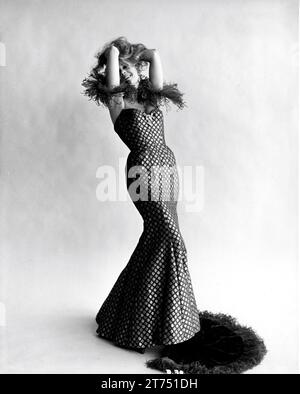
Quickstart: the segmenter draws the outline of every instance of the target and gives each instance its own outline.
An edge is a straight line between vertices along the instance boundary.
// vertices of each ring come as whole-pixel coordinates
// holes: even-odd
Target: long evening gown
[[[126,180],[128,192],[143,220],[143,231],[129,261],[120,274],[100,309],[96,317],[98,335],[113,341],[118,345],[128,348],[146,348],[158,345],[168,345],[181,343],[193,337],[200,329],[200,320],[187,263],[187,250],[178,224],[177,207],[179,188],[179,182],[174,153],[165,143],[163,111],[157,106],[149,115],[137,108],[126,108],[121,111],[114,125],[115,131],[130,150],[126,164]],[[139,165],[136,173],[132,171]],[[140,186],[135,188],[137,180]],[[155,167],[159,172],[154,172]]]

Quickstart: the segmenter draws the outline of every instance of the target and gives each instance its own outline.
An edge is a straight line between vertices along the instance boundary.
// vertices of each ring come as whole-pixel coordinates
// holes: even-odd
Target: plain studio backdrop
[[[297,133],[298,87],[298,2],[291,0],[255,0],[156,1],[1,0],[0,39],[2,43],[1,92],[1,371],[15,372],[154,373],[142,363],[151,356],[126,351],[96,337],[95,316],[136,246],[143,229],[142,219],[131,201],[98,201],[96,191],[100,181],[96,176],[98,168],[109,165],[116,170],[118,183],[125,189],[125,160],[129,151],[114,130],[107,110],[89,101],[82,93],[81,83],[95,63],[95,54],[107,42],[120,36],[159,50],[163,64],[165,81],[178,83],[188,107],[181,111],[174,108],[164,112],[166,142],[174,152],[179,166],[201,167],[204,202],[201,211],[189,213],[185,199],[178,203],[179,225],[188,250],[188,264],[199,310],[225,313],[236,317],[241,324],[251,326],[265,341],[268,353],[262,364],[248,373],[294,373],[298,371],[297,302],[297,175],[298,141]]]

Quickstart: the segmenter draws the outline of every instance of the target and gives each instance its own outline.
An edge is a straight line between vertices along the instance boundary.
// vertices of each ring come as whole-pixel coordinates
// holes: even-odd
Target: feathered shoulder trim
[[[133,102],[146,103],[157,107],[163,105],[167,106],[170,102],[177,106],[179,109],[183,109],[186,105],[183,99],[183,94],[177,87],[177,83],[168,83],[164,82],[162,89],[157,90],[153,86],[149,78],[145,77],[141,78],[138,88],[126,81],[122,82],[120,85],[110,89],[105,85],[105,76],[92,70],[88,77],[83,80],[82,85],[85,89],[83,94],[89,97],[90,100],[94,100],[97,105],[102,105],[107,108],[111,99],[111,97],[119,93],[123,95],[124,99]]]

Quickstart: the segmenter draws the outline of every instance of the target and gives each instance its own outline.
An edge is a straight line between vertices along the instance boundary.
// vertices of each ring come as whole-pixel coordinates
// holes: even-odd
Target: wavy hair
[[[125,60],[130,63],[134,65],[140,74],[147,66],[147,62],[143,61],[137,61],[138,56],[141,52],[148,48],[144,44],[140,43],[132,44],[128,41],[126,37],[122,36],[105,44],[103,47],[95,56],[97,59],[97,63],[94,70],[101,73],[105,71],[106,63],[107,59],[106,57],[108,49],[113,45],[118,48],[119,52],[120,52],[119,57],[119,61]]]
[[[167,105],[170,101],[181,109],[186,105],[183,99],[183,93],[179,91],[176,83],[164,83],[163,88],[159,90],[155,90],[148,78],[141,74],[147,66],[148,68],[148,62],[142,60],[138,60],[139,55],[143,50],[148,49],[144,44],[139,43],[133,44],[129,43],[126,37],[122,36],[105,44],[101,50],[96,53],[97,63],[90,72],[88,77],[83,80],[82,85],[86,90],[82,93],[95,101],[97,105],[103,104],[105,107],[109,107],[109,102],[112,95],[118,93],[124,93],[124,97],[132,102],[136,100],[141,103],[149,103],[153,105]],[[116,46],[119,51],[119,62],[123,60],[130,63],[136,67],[138,73],[141,77],[141,81],[138,88],[125,81],[120,83],[120,85],[110,89],[107,87],[106,80],[106,71],[105,73],[107,59],[106,55],[108,50],[112,45]]]

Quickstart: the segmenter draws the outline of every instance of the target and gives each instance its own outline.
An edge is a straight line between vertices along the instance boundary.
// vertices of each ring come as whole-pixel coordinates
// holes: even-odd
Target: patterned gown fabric
[[[96,317],[98,335],[113,341],[118,345],[130,348],[140,348],[181,343],[193,337],[200,329],[200,320],[187,263],[187,250],[179,228],[177,213],[177,204],[179,189],[179,182],[174,153],[166,144],[164,134],[164,125],[163,112],[157,107],[148,114],[137,108],[126,108],[121,111],[114,125],[115,131],[130,150],[126,164],[126,182],[128,192],[143,221],[143,231],[129,261],[121,273],[101,307]]]

